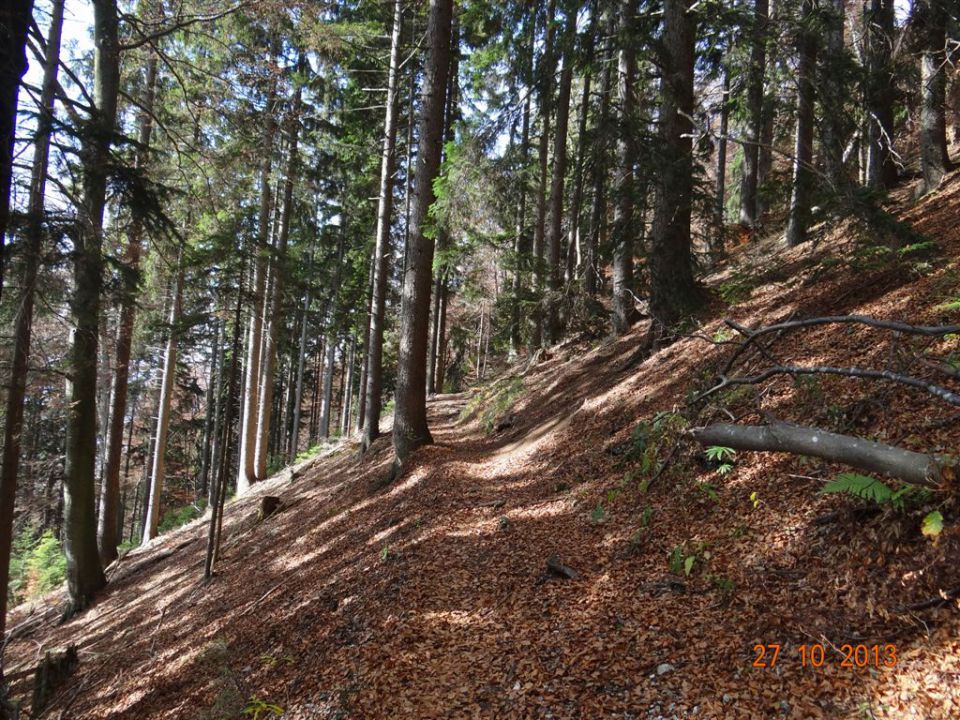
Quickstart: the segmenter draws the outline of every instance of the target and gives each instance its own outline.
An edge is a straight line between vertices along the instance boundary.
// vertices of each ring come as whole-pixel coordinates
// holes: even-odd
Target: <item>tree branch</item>
[[[784,452],[812,456],[834,462],[839,462],[871,472],[881,473],[909,483],[928,486],[935,485],[941,479],[941,461],[933,456],[851,436],[829,432],[818,428],[776,422],[765,426],[748,426],[729,424],[718,424],[690,429],[689,434],[702,445],[727,447],[738,450]]]

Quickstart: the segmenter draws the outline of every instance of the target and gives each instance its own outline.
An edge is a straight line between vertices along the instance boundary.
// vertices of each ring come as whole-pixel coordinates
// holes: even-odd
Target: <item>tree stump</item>
[[[64,650],[46,651],[43,660],[36,670],[31,708],[31,717],[38,717],[47,704],[77,666],[78,662],[78,656],[76,647],[71,645]]]
[[[258,513],[258,521],[262,521],[268,518],[274,514],[279,510],[281,505],[280,498],[276,496],[262,496]]]

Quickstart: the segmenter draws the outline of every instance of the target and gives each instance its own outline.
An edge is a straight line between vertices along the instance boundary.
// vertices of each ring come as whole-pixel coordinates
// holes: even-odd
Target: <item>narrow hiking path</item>
[[[206,525],[194,523],[123,559],[106,595],[90,612],[60,627],[47,623],[17,640],[11,652],[29,666],[40,647],[78,643],[82,660],[74,681],[54,705],[68,718],[232,718],[261,702],[284,708],[284,718],[367,718],[541,717],[546,718],[841,717],[873,681],[871,673],[854,674],[833,664],[813,672],[791,657],[775,673],[752,669],[754,641],[817,636],[824,629],[817,565],[803,556],[821,554],[826,537],[799,539],[778,548],[756,546],[749,528],[733,538],[707,502],[702,527],[690,528],[667,487],[652,487],[644,497],[628,486],[597,515],[595,479],[604,475],[621,442],[609,443],[620,401],[597,388],[610,385],[619,361],[631,353],[637,337],[595,350],[562,349],[525,378],[525,393],[513,409],[513,426],[493,435],[462,418],[469,394],[435,397],[428,406],[435,444],[417,453],[408,472],[394,485],[381,486],[390,462],[389,437],[383,437],[360,463],[350,445],[299,470],[293,481],[286,472],[230,505],[217,578],[205,589],[199,582]],[[672,576],[664,559],[677,535],[700,537],[713,550],[712,573]],[[280,495],[282,512],[258,525],[253,517],[260,494]],[[631,537],[646,506],[651,508],[649,539],[640,544]],[[579,573],[575,580],[546,572],[550,555]],[[733,593],[715,582],[722,572],[744,586]]]

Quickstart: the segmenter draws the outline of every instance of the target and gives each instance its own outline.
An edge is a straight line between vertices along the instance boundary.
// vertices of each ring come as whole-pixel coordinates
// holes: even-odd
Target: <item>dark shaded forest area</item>
[[[0,718],[866,718],[953,718],[960,714],[960,411],[960,177],[953,160],[960,148],[960,5],[954,0],[670,0],[422,1],[11,0],[0,9],[0,365],[3,437],[0,470]]]

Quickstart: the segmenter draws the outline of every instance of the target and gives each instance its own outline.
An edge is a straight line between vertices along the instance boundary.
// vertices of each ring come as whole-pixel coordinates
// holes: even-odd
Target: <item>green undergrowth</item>
[[[66,580],[66,560],[60,543],[51,530],[46,531],[37,538],[34,528],[27,526],[14,539],[10,565],[10,578],[8,586],[8,602],[11,607],[39,597],[58,587]]]
[[[505,376],[480,389],[466,405],[460,414],[459,421],[465,421],[475,418],[479,419],[486,433],[492,433],[499,422],[506,417],[509,412],[523,394],[524,386],[522,378],[518,376]]]
[[[204,512],[206,505],[206,499],[202,498],[194,503],[169,510],[163,515],[158,525],[158,529],[159,533],[164,533],[186,524],[200,517]]]

